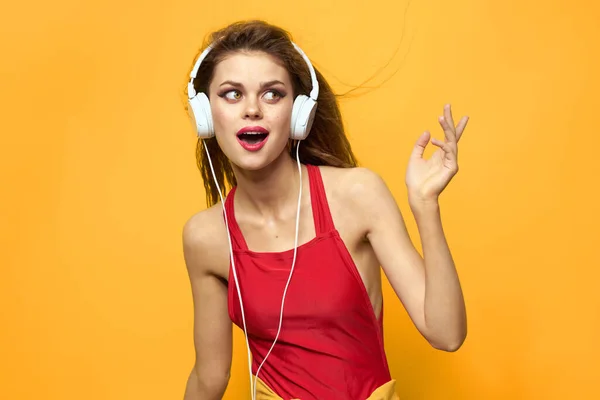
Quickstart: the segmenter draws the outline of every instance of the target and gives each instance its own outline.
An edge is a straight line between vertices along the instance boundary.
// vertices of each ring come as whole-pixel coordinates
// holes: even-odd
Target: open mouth
[[[238,135],[239,140],[244,143],[251,145],[256,145],[260,143],[266,139],[268,135],[268,133],[256,132],[246,132]]]

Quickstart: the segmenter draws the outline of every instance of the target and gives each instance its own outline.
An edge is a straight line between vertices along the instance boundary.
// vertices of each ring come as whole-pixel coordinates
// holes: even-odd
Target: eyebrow
[[[270,80],[272,81],[262,82],[260,84],[260,88],[263,89],[267,87],[270,87],[279,84],[280,84],[284,86],[286,85],[281,81],[277,80]],[[226,80],[220,84],[220,86],[224,86],[224,85],[228,84],[235,87],[243,87],[243,84],[233,81],[229,80]]]

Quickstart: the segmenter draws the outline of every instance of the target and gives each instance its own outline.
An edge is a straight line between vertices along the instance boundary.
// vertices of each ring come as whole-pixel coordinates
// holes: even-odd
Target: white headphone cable
[[[296,152],[296,157],[299,174],[299,190],[296,221],[295,240],[293,258],[291,269],[284,291],[282,299],[279,323],[277,333],[271,347],[263,360],[257,370],[254,382],[253,400],[256,400],[256,386],[259,372],[275,345],[278,339],[281,330],[282,324],[283,312],[285,300],[288,288],[295,266],[297,253],[299,232],[299,220],[301,207],[302,189],[302,170],[299,158],[299,151],[300,141],[297,141]]]
[[[296,261],[298,244],[299,230],[299,219],[301,207],[302,189],[302,170],[299,157],[299,151],[300,141],[297,141],[296,152],[296,157],[299,174],[299,190],[297,210],[294,251],[293,259],[289,277],[285,286],[282,300],[278,330],[275,338],[267,354],[258,368],[254,381],[252,380],[251,357],[251,351],[250,351],[242,299],[239,283],[237,276],[233,254],[232,243],[228,223],[227,214],[225,208],[225,204],[220,187],[216,178],[211,158],[207,146],[204,146],[209,162],[213,179],[218,190],[224,215],[229,245],[233,273],[239,300],[246,343],[248,358],[250,381],[250,388],[252,395],[252,399],[256,400],[256,385],[259,372],[277,342],[281,329],[284,305],[288,287],[292,276]]]

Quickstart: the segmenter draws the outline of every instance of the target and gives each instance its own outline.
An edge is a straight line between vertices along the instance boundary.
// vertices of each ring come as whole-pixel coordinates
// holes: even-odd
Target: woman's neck
[[[295,210],[297,202],[299,187],[299,175],[296,161],[286,152],[264,169],[256,171],[245,171],[234,167],[237,182],[236,201],[244,211],[255,213],[264,217],[275,217],[287,213],[291,205]]]

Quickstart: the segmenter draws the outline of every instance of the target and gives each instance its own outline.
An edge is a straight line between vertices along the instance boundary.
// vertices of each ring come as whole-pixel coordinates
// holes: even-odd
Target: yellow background
[[[450,354],[434,350],[421,338],[385,282],[385,336],[390,365],[402,399],[599,399],[600,317],[599,161],[600,5],[591,1],[402,1],[200,2],[200,1],[39,1],[4,4],[0,19],[1,78],[0,215],[0,399],[181,399],[193,361],[191,292],[182,257],[180,230],[188,217],[204,207],[203,185],[195,166],[193,131],[183,110],[179,91],[198,48],[207,32],[239,19],[261,18],[285,27],[340,93],[374,75],[370,85],[380,87],[340,101],[348,133],[362,164],[381,173],[396,196],[417,246],[418,237],[407,203],[403,179],[408,155],[416,137],[427,128],[441,138],[437,118],[445,101],[453,104],[456,116],[468,114],[472,119],[459,147],[460,171],[441,199],[445,229],[458,267],[468,307],[469,335],[460,351]],[[249,384],[243,335],[236,328],[233,374],[225,399],[247,398]]]

